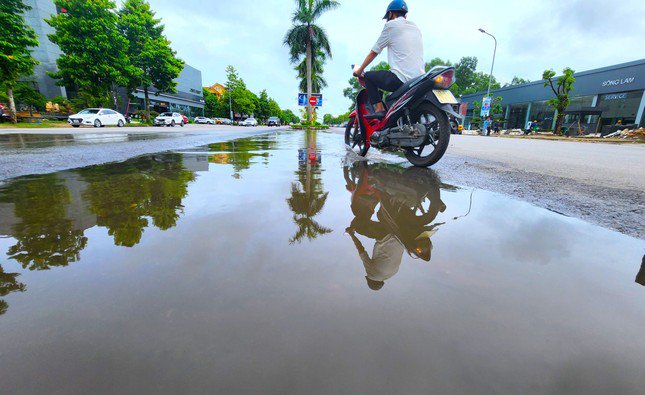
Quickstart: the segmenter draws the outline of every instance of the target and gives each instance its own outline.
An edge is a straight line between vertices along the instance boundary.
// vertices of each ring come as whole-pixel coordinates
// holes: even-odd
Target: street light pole
[[[487,93],[487,97],[490,97],[491,84],[495,61],[497,45],[497,41],[494,35],[491,34],[485,31],[484,29],[480,28],[479,30],[480,32],[489,36],[493,38],[495,43],[492,63],[491,70],[489,77],[488,89]]]

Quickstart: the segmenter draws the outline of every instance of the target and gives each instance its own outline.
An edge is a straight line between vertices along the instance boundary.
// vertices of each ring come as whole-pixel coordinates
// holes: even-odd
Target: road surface
[[[645,237],[643,219],[645,212],[645,146],[498,138],[473,136],[453,136],[447,154],[434,168],[444,180],[456,185],[478,188],[506,194],[568,216],[575,217],[637,237]],[[58,129],[16,130],[0,129],[0,180],[24,175],[50,172],[108,162],[122,161],[141,154],[182,149],[259,134],[287,130],[283,128],[189,125],[183,128],[152,128]],[[343,145],[341,129],[333,129],[339,145]],[[379,161],[378,151],[370,151],[368,158]]]

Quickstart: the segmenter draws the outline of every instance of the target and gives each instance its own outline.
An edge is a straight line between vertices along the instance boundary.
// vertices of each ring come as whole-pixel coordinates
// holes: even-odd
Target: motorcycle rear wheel
[[[358,124],[358,120],[354,117],[350,117],[347,124],[345,134],[345,143],[348,148],[358,155],[364,157],[367,153],[369,149],[369,143],[366,143],[363,135]]]
[[[425,126],[428,134],[428,138],[423,146],[406,149],[405,154],[406,158],[415,166],[420,167],[428,167],[433,165],[439,161],[445,153],[448,147],[451,134],[451,127],[446,113],[442,111],[431,103],[423,103],[415,111],[412,115],[413,122],[419,122]]]

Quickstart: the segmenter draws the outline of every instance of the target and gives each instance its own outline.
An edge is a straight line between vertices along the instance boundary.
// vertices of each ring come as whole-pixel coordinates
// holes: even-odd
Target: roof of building
[[[574,92],[581,94],[591,94],[590,90],[593,90],[593,85],[599,81],[603,74],[619,73],[626,70],[639,70],[638,77],[633,81],[636,85],[629,89],[645,89],[645,59],[641,59],[633,61],[586,71],[579,72],[574,74],[576,80],[584,82],[588,80],[592,83],[583,87],[587,89],[576,89],[576,85],[574,82]],[[544,86],[544,80],[540,80],[524,84],[515,85],[493,90],[491,93],[502,96],[517,96],[516,92],[520,90],[527,91],[528,94],[522,96],[535,96],[538,100],[544,95],[542,91],[548,91]],[[474,100],[479,100],[486,92],[482,92],[475,93],[462,96],[462,101],[470,103]],[[609,93],[624,90],[619,84],[617,88],[611,89],[612,86],[598,86],[598,93]],[[609,89],[600,89],[604,87]]]

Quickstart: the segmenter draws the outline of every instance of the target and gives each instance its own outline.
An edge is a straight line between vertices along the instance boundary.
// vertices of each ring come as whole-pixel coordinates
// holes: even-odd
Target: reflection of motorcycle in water
[[[347,189],[352,193],[351,206],[355,218],[346,230],[352,239],[365,266],[367,283],[372,290],[380,290],[386,281],[398,272],[405,250],[412,258],[430,261],[432,249],[431,237],[443,223],[432,224],[439,212],[445,211],[446,205],[440,200],[440,183],[436,174],[430,169],[416,168],[402,169],[396,166],[378,165],[369,165],[364,162],[357,162],[351,167],[344,168]],[[376,240],[371,258],[356,235],[361,235]],[[376,220],[372,219],[376,211]]]

